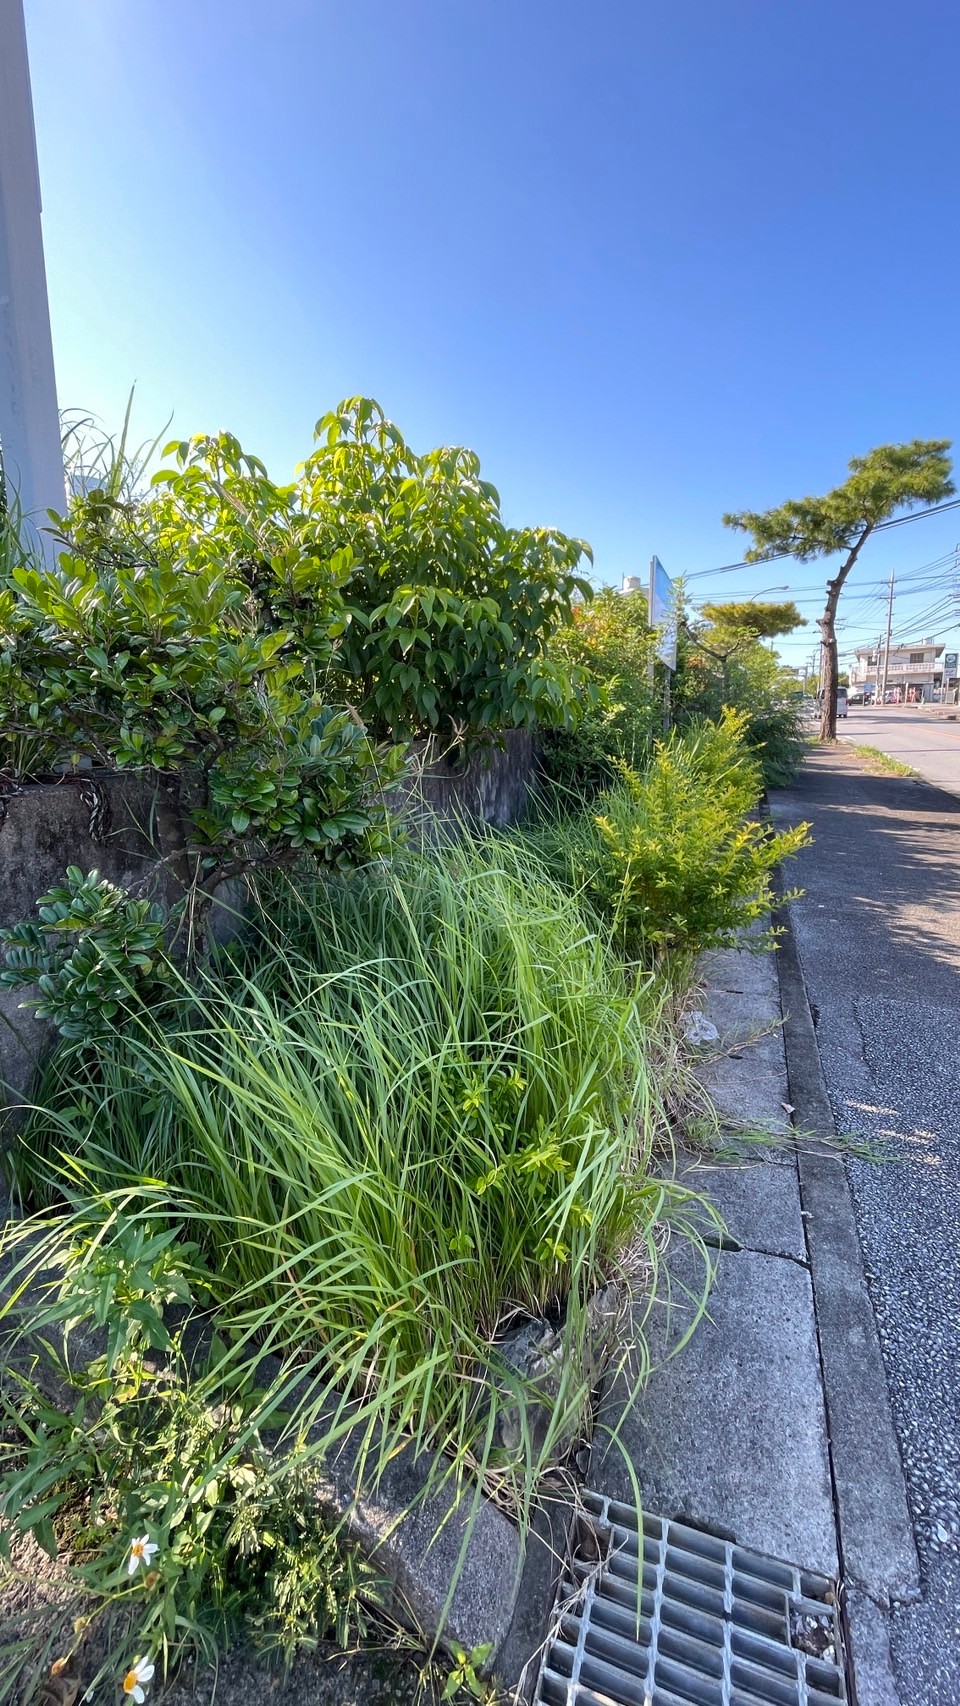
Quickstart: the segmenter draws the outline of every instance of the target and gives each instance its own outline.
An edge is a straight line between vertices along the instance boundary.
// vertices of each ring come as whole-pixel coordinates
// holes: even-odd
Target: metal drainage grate
[[[599,1495],[583,1494],[584,1513],[573,1526],[572,1551],[558,1589],[555,1632],[545,1652],[537,1696],[538,1706],[831,1706],[847,1700],[834,1586],[828,1579],[649,1513],[643,1515],[641,1563],[636,1509]],[[639,1570],[642,1582],[637,1623]]]

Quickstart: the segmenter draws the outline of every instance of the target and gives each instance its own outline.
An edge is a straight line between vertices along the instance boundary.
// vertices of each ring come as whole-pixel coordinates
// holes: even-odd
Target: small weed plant
[[[48,1277],[33,1295],[34,1329],[59,1338],[60,1354],[51,1358],[58,1389],[55,1401],[22,1371],[6,1387],[5,1407],[20,1436],[16,1448],[8,1448],[1,1507],[7,1548],[12,1531],[31,1532],[51,1556],[69,1551],[84,1611],[54,1630],[54,1674],[83,1669],[85,1645],[92,1641],[107,1652],[91,1685],[137,1674],[144,1686],[159,1666],[165,1674],[187,1651],[208,1662],[240,1640],[283,1662],[331,1637],[344,1645],[364,1627],[357,1588],[372,1589],[371,1573],[327,1526],[298,1458],[276,1459],[254,1418],[263,1398],[247,1371],[220,1373],[226,1347],[206,1331],[207,1351],[188,1355],[181,1326],[171,1326],[171,1305],[182,1322],[202,1323],[196,1308],[210,1288],[197,1246],[119,1202],[73,1220],[66,1241],[59,1228],[41,1241]],[[71,1356],[72,1334],[79,1327],[95,1334],[99,1354]],[[23,1699],[43,1680],[27,1668],[20,1678]]]

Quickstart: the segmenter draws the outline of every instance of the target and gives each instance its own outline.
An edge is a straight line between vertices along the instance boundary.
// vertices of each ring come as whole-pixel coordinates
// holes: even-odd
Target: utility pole
[[[894,574],[891,570],[889,585],[888,606],[882,680],[880,691],[880,700],[881,706],[885,701],[888,679],[894,593]]]
[[[39,177],[22,0],[0,0],[0,443],[7,500],[15,499],[31,543],[53,561],[53,543],[45,529],[47,509],[61,513],[65,507],[64,473],[43,250]]]

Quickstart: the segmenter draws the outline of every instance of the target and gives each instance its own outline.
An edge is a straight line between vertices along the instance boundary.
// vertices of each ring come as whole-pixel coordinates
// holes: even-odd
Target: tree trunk
[[[827,583],[827,600],[823,616],[819,620],[822,642],[820,743],[836,741],[838,675],[839,673],[835,621],[840,592],[872,528],[869,523],[853,545],[836,577]]]
[[[822,743],[836,740],[838,667],[838,650],[835,631],[835,618],[841,582],[836,580],[828,583],[828,598],[823,617],[819,621],[822,636],[820,681],[821,701],[821,717],[819,739]]]

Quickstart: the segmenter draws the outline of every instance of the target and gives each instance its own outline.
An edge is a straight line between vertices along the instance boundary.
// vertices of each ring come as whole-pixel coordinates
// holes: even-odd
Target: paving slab
[[[716,1057],[705,1059],[700,1076],[724,1125],[731,1129],[765,1129],[788,1135],[793,1128],[784,1105],[787,1101],[787,1080],[782,1039],[780,1003],[775,955],[730,949],[706,955],[701,963],[701,1008],[717,1027],[720,1034]]]
[[[767,1063],[750,1049],[712,1062],[703,1070],[702,1079],[724,1127],[730,1130],[763,1131],[792,1137],[792,1124],[783,1104],[787,1101],[787,1082],[781,1067]]]
[[[778,1004],[774,955],[770,951],[731,947],[712,951],[703,955],[700,962],[701,980],[710,991],[730,990],[748,997],[757,997],[757,1013],[765,1024]],[[764,932],[755,926],[749,934],[755,942]]]
[[[723,1217],[729,1232],[739,1245],[758,1253],[792,1258],[806,1264],[807,1253],[795,1159],[790,1153],[768,1161],[718,1165],[702,1164],[683,1170],[679,1175],[682,1183],[708,1195]]]
[[[818,1352],[809,1273],[794,1260],[747,1251],[720,1254],[708,1314],[679,1355],[670,1356],[690,1324],[692,1309],[679,1288],[670,1304],[663,1303],[645,1327],[655,1370],[639,1401],[629,1406],[619,1428],[619,1444],[606,1443],[593,1482],[613,1496],[630,1501],[635,1494],[625,1455],[637,1475],[644,1503],[657,1512],[709,1528],[744,1544],[835,1578],[838,1566],[825,1417],[818,1376]],[[620,1373],[600,1416],[603,1426],[613,1428],[629,1395],[628,1372]],[[678,1252],[673,1277],[675,1286],[695,1289],[699,1280],[689,1251]]]
[[[812,1017],[790,936],[775,957],[732,952],[710,956],[701,969],[706,987],[697,1002],[719,1028],[721,1058],[705,1063],[701,1074],[741,1163],[734,1166],[706,1156],[679,1156],[678,1176],[718,1206],[734,1244],[719,1251],[708,1313],[678,1356],[670,1356],[691,1325],[693,1310],[682,1286],[696,1292],[698,1278],[690,1251],[678,1250],[672,1259],[673,1292],[645,1324],[655,1371],[621,1422],[617,1444],[608,1444],[598,1466],[604,1489],[630,1500],[635,1474],[646,1505],[844,1580],[848,1652],[860,1706],[901,1706],[891,1655],[890,1600],[916,1595],[916,1568],[897,1455],[844,1169],[833,1144],[835,1130],[817,1056]],[[893,1627],[901,1676],[917,1661],[916,1629]],[[612,1428],[630,1393],[625,1370],[602,1417]],[[765,1126],[784,1141],[758,1152],[743,1134]],[[797,1128],[827,1141],[797,1140]],[[862,1039],[846,1037],[845,1046],[856,1053]]]
[[[619,1498],[633,1498],[632,1467],[646,1503],[669,1516],[684,1517],[831,1576],[837,1574],[837,1554],[817,1337],[795,1153],[792,1143],[758,1152],[740,1136],[741,1161],[732,1165],[705,1154],[680,1154],[677,1169],[681,1182],[706,1195],[718,1207],[739,1249],[718,1251],[708,1315],[674,1356],[693,1320],[704,1274],[692,1252],[682,1247],[670,1257],[666,1292],[644,1325],[655,1372],[639,1397],[627,1406],[632,1375],[626,1368],[615,1381],[602,1421],[613,1427],[627,1405],[617,1443],[605,1450],[598,1483]],[[775,957],[730,949],[704,957],[699,1004],[718,1025],[723,1056],[703,1062],[700,1076],[737,1148],[738,1133],[767,1127],[785,1138],[792,1136]],[[761,1030],[760,1039],[734,1045]]]

